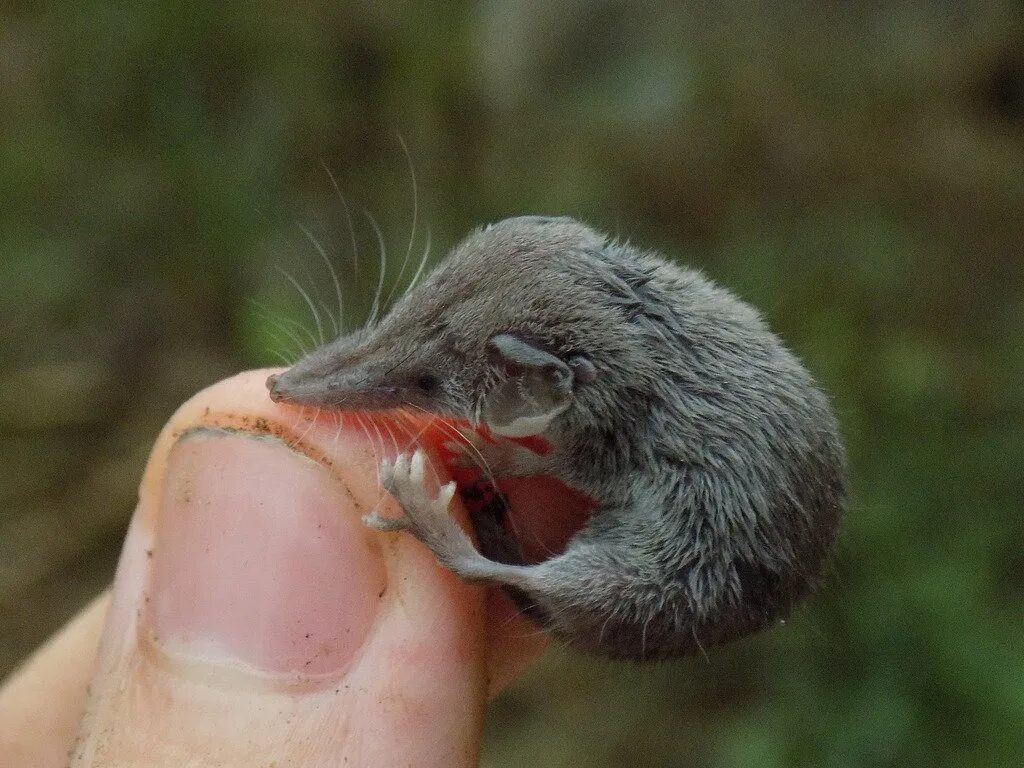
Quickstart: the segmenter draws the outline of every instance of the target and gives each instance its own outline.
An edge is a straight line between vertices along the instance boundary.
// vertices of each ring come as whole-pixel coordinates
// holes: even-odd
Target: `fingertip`
[[[383,537],[364,526],[376,506],[397,513],[395,502],[380,492],[370,436],[338,420],[310,421],[271,402],[249,374],[211,388],[181,409],[154,451],[140,503],[119,572],[105,648],[78,751],[79,764],[134,764],[126,755],[147,755],[146,765],[170,765],[182,756],[215,755],[222,766],[250,765],[254,749],[264,761],[298,765],[331,764],[457,766],[476,764],[487,678],[483,593],[440,568],[427,549],[408,536]],[[350,500],[333,497],[328,487],[341,487]]]

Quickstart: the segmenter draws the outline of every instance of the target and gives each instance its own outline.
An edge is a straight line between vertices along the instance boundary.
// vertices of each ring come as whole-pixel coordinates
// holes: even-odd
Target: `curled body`
[[[504,584],[555,635],[575,647],[612,658],[641,660],[681,656],[752,632],[785,615],[818,584],[845,508],[844,455],[835,418],[824,393],[753,308],[700,274],[601,234],[569,218],[521,217],[500,222],[471,234],[419,285],[402,297],[378,325],[323,346],[268,383],[275,399],[339,409],[370,410],[411,407],[485,426],[502,437],[542,436],[553,448],[541,456],[506,442],[487,451],[495,476],[548,474],[592,497],[596,506],[589,521],[560,554],[535,565],[500,563],[479,552],[445,512],[447,498],[428,499],[417,488],[423,468],[406,459],[385,467],[382,478],[405,510],[404,518],[367,520],[381,530],[407,530],[428,545],[440,562],[468,580]]]

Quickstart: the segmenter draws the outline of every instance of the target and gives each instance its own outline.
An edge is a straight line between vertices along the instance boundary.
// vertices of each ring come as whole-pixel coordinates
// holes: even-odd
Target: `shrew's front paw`
[[[370,527],[383,531],[406,530],[426,545],[442,564],[452,568],[468,555],[476,555],[475,549],[463,530],[448,513],[448,507],[456,489],[454,481],[443,485],[436,494],[431,494],[426,483],[425,454],[419,449],[411,457],[404,453],[393,460],[383,459],[380,468],[380,483],[401,505],[404,514],[394,518],[371,514],[364,517],[363,522]]]

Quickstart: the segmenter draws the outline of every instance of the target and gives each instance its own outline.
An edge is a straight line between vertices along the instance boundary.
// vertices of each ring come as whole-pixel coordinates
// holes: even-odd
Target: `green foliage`
[[[376,239],[363,207],[380,219],[389,254],[384,293],[399,277],[413,211],[410,175],[395,132],[409,143],[419,181],[420,227],[411,247],[417,258],[430,228],[434,259],[472,226],[518,212],[567,212],[696,265],[755,302],[832,393],[849,441],[855,502],[826,592],[782,628],[702,658],[652,669],[623,669],[556,652],[494,705],[486,743],[485,765],[874,766],[1010,766],[1024,754],[1024,516],[1024,44],[1020,3],[904,3],[659,5],[562,0],[434,4],[111,3],[93,2],[7,8],[0,19],[0,500],[0,671],[8,669],[108,579],[148,445],[175,405],[202,386],[243,366],[274,363],[273,346],[291,355],[313,326],[304,301],[273,265],[281,265],[320,302],[334,306],[334,285],[299,223],[323,245],[342,273],[348,328],[366,317],[378,274]],[[361,258],[356,272],[342,204],[323,166],[331,169],[352,208]]]

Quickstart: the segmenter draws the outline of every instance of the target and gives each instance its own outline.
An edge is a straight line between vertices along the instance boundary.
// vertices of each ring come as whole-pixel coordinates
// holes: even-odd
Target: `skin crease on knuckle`
[[[693,654],[711,645],[744,636],[780,619],[817,586],[846,506],[845,456],[830,403],[804,368],[749,305],[695,271],[679,267],[656,255],[615,241],[570,218],[522,217],[502,221],[468,235],[432,273],[401,296],[383,318],[315,350],[267,384],[275,401],[354,411],[419,410],[473,428],[485,427],[496,441],[464,438],[466,463],[478,463],[487,479],[532,475],[550,476],[595,501],[593,514],[561,553],[527,566],[502,527],[476,524],[480,551],[444,512],[444,505],[415,494],[415,477],[392,470],[388,487],[405,511],[400,520],[366,520],[380,530],[406,530],[425,543],[441,563],[468,581],[500,584],[535,622],[572,647],[612,658],[650,660]],[[510,440],[540,437],[551,449],[540,455]]]

